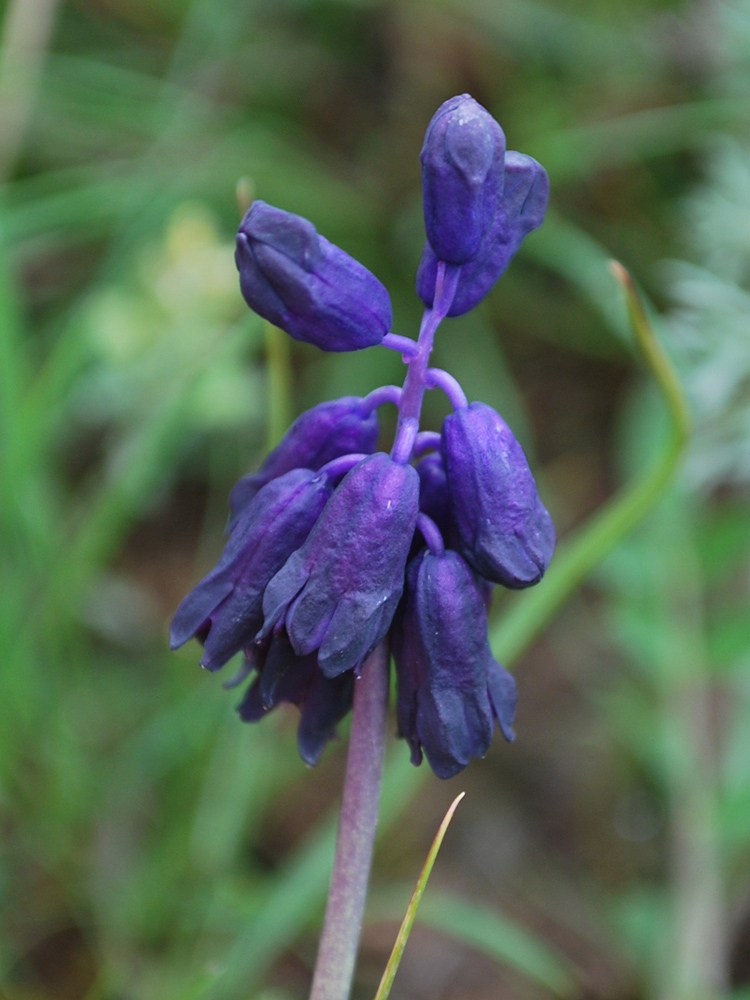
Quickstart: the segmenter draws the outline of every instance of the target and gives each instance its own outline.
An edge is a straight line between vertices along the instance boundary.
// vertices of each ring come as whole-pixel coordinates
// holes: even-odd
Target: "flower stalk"
[[[335,858],[322,933],[313,981],[310,1000],[347,1000],[350,992],[363,917],[376,831],[385,746],[389,677],[389,649],[383,641],[367,659],[355,684],[353,715]]]
[[[436,330],[447,314],[456,291],[460,269],[440,262],[437,268],[437,272],[433,306],[426,308],[421,325],[416,353],[407,359],[409,367],[400,399],[398,424],[392,454],[395,462],[405,464],[410,460],[419,430],[419,421],[423,396],[428,386],[428,365]]]
[[[496,722],[507,740],[514,739],[515,681],[493,657],[488,641],[487,602],[493,583],[517,589],[537,583],[549,564],[556,535],[522,450],[503,418],[484,403],[470,402],[452,374],[429,366],[435,333],[443,318],[468,312],[489,292],[528,233],[542,223],[548,192],[547,174],[534,159],[506,149],[504,133],[492,116],[467,94],[441,105],[429,126],[421,155],[427,242],[417,276],[417,292],[426,306],[417,341],[394,334],[389,293],[372,272],[316,231],[310,220],[257,200],[251,203],[238,229],[236,259],[243,296],[257,314],[292,337],[331,352],[354,351],[380,345],[398,351],[408,368],[403,387],[381,386],[364,398],[349,396],[317,405],[299,416],[256,471],[241,478],[231,491],[227,543],[218,564],[182,601],[173,618],[170,638],[173,649],[195,637],[203,644],[202,666],[217,671],[239,652],[245,661],[233,685],[252,677],[237,710],[243,722],[256,722],[283,702],[299,706],[298,749],[303,760],[313,766],[352,705],[354,712],[335,862],[310,1000],[348,1000],[355,963],[372,857],[383,765],[391,646],[396,673],[398,734],[408,742],[415,766],[425,756],[438,777],[450,778],[488,750]],[[419,431],[422,402],[427,389],[443,390],[453,407],[440,433]],[[378,450],[378,407],[395,404],[399,416],[391,454]]]

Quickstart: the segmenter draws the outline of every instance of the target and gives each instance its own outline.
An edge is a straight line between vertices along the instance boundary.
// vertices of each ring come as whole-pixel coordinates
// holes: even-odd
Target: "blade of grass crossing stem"
[[[615,547],[659,502],[672,484],[689,438],[690,420],[687,401],[675,370],[657,340],[640,297],[629,274],[621,264],[612,260],[609,267],[625,293],[629,317],[639,349],[662,394],[670,419],[670,431],[663,449],[654,466],[633,484],[626,487],[605,505],[568,541],[561,545],[541,586],[525,592],[509,602],[509,609],[491,629],[490,639],[493,652],[505,663],[511,662],[521,655],[577,588]]]
[[[454,800],[446,813],[434,839],[410,900],[407,910],[398,933],[397,938],[385,969],[374,1000],[387,1000],[413,926],[417,911],[443,840],[455,812],[465,793],[461,792]]]

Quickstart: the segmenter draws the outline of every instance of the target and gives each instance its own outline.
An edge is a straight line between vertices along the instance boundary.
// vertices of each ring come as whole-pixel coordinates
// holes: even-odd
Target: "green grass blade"
[[[293,420],[292,401],[291,349],[288,336],[276,327],[267,322],[264,323],[267,373],[267,451],[272,450],[279,442]]]
[[[659,502],[673,482],[689,437],[690,420],[687,402],[676,372],[657,340],[642,302],[628,273],[622,265],[612,261],[611,268],[625,293],[629,315],[639,349],[666,403],[670,420],[670,432],[655,465],[633,484],[626,487],[611,500],[578,531],[571,540],[561,545],[542,586],[524,592],[509,604],[509,609],[491,629],[490,640],[494,653],[506,663],[518,658],[579,586],[606,556]]]
[[[5,229],[5,212],[3,208],[0,238],[0,431],[4,437],[9,433],[13,416],[19,403],[26,377],[27,360],[24,353],[24,341],[20,306],[15,287],[10,275],[7,261],[6,242],[3,236]]]
[[[387,1000],[389,995],[409,937],[430,875],[445,835],[457,808],[466,793],[462,792],[454,800],[444,816],[430,849],[413,892],[394,945],[376,994],[375,1000]]]
[[[463,942],[542,985],[559,997],[568,997],[575,993],[576,986],[568,961],[546,942],[542,941],[516,923],[484,905],[465,902],[444,894],[430,894],[420,912],[420,922]]]
[[[750,102],[744,97],[719,97],[693,101],[632,112],[600,122],[559,131],[539,140],[534,153],[546,165],[555,184],[586,178],[608,167],[640,163],[645,157],[662,156],[686,149],[704,147],[718,131],[746,131],[750,115]]]
[[[555,211],[548,210],[544,226],[539,229],[528,242],[523,251],[526,256],[565,278],[595,307],[618,343],[632,350],[632,339],[626,309],[620,299],[613,295],[612,276],[607,269],[610,256],[605,247],[589,234]]]

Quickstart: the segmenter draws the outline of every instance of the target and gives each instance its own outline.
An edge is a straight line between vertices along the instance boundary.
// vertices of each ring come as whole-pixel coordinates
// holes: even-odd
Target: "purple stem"
[[[350,992],[364,911],[376,827],[385,748],[389,677],[389,652],[387,643],[382,642],[367,659],[355,684],[353,715],[335,857],[323,928],[309,1000],[347,1000]]]
[[[226,690],[230,690],[240,685],[247,677],[254,668],[253,663],[247,658],[243,660],[243,661],[240,667],[233,677],[223,683],[222,687]]]
[[[423,431],[417,435],[414,447],[414,456],[420,456],[425,452],[431,450],[440,451],[441,441],[441,437],[440,433],[433,431]]]
[[[437,275],[433,307],[425,310],[422,321],[418,341],[418,352],[410,361],[401,399],[396,436],[391,454],[394,461],[405,466],[410,460],[418,431],[422,400],[426,387],[426,376],[429,357],[432,349],[435,331],[447,313],[455,295],[460,267],[440,261],[437,266]]]
[[[240,667],[233,677],[224,682],[222,686],[225,690],[229,690],[239,686],[254,669],[261,669],[258,661],[258,657],[261,647],[260,643],[255,643],[245,649],[245,656]]]
[[[387,643],[382,642],[366,660],[355,683],[353,717],[335,858],[310,1000],[348,1000],[350,992],[363,917],[374,843],[384,756],[388,702],[389,654]],[[428,383],[427,368],[436,329],[447,313],[455,295],[460,267],[438,262],[433,307],[425,310],[417,343],[389,333],[383,344],[402,351],[409,366],[403,389],[397,399],[392,387],[384,387],[367,396],[369,404],[397,400],[399,419],[392,453],[393,461],[408,464],[417,438],[422,399]],[[419,527],[431,550],[440,555],[445,549],[437,526],[422,514]],[[329,463],[326,469],[340,461],[347,462],[351,456]]]
[[[395,350],[402,354],[404,360],[410,359],[418,353],[418,344],[412,338],[406,337],[392,333],[387,333],[380,345]]]
[[[369,456],[363,453],[351,453],[331,460],[318,470],[318,476],[324,475],[332,479],[341,478],[364,459]]]
[[[459,383],[449,372],[438,368],[429,368],[426,373],[427,387],[431,389],[438,388],[444,392],[455,410],[468,407],[468,400]]]
[[[402,389],[394,385],[386,385],[378,388],[369,393],[363,400],[363,408],[365,413],[369,413],[373,410],[386,403],[392,403],[399,407],[402,395]]]
[[[431,554],[437,556],[443,556],[445,552],[445,547],[442,535],[438,527],[430,517],[422,512],[417,515],[417,527],[421,533],[428,548]]]

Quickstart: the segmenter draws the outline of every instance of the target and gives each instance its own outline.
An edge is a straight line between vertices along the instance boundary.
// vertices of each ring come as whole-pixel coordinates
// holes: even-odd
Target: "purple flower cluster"
[[[386,289],[366,268],[318,234],[309,221],[256,200],[239,226],[236,257],[242,291],[251,308],[292,336],[331,351],[349,351],[380,344],[399,350],[408,369],[403,389],[387,385],[363,397],[348,397],[320,404],[299,417],[257,472],[240,480],[231,493],[228,543],[218,564],[181,603],[171,624],[173,649],[196,636],[204,646],[202,666],[217,671],[240,651],[245,661],[233,685],[253,675],[238,712],[244,721],[256,721],[283,701],[301,708],[298,743],[302,759],[313,765],[352,704],[355,679],[365,659],[383,640],[389,640],[396,668],[398,727],[418,765],[424,753],[437,776],[449,778],[489,749],[495,722],[511,741],[516,697],[514,678],[491,656],[486,612],[493,583],[519,589],[539,582],[552,556],[556,534],[521,447],[500,415],[484,403],[470,403],[450,373],[427,366],[435,332],[442,319],[473,309],[503,273],[526,234],[542,223],[548,195],[547,174],[534,159],[506,150],[504,132],[488,112],[466,94],[443,103],[429,125],[421,155],[427,240],[417,276],[417,290],[426,307],[417,342],[391,334],[391,303]],[[420,432],[419,417],[425,390],[443,388],[454,407],[440,433]],[[391,454],[377,450],[379,405],[395,402],[399,420]]]

